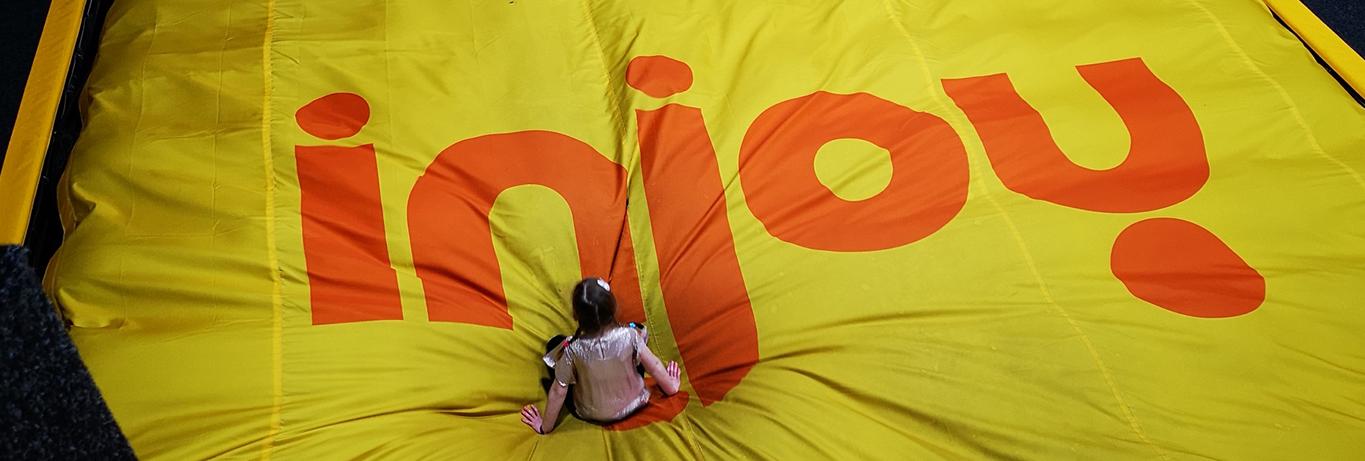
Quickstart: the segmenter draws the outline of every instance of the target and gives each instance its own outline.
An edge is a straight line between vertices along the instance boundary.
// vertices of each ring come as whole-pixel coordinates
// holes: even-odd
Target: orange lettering
[[[489,213],[497,196],[507,188],[527,184],[540,184],[560,193],[571,209],[583,275],[600,275],[611,282],[620,303],[622,320],[644,320],[643,310],[630,235],[626,220],[626,171],[585,143],[565,135],[547,131],[526,131],[482,136],[458,142],[441,152],[417,181],[409,196],[408,219],[416,275],[422,280],[430,321],[457,322],[511,329],[514,322],[508,311],[490,228]]]

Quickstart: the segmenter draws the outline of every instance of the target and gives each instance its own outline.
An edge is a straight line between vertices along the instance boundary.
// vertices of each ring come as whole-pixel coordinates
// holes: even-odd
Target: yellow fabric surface
[[[1365,335],[1365,113],[1261,3],[1225,0],[975,2],[936,0],[780,1],[404,0],[266,0],[194,2],[127,0],[113,3],[88,88],[88,121],[69,163],[63,201],[67,236],[46,280],[87,364],[136,452],[143,460],[520,459],[1350,459],[1365,451]],[[489,217],[511,329],[430,319],[431,280],[417,273],[409,195],[438,154],[459,142],[494,134],[544,130],[577,139],[624,169],[627,228],[654,351],[665,361],[681,359],[662,292],[655,204],[645,194],[637,112],[657,110],[669,103],[701,109],[724,188],[723,207],[757,330],[758,361],[722,399],[703,406],[685,360],[683,390],[692,396],[676,419],[615,431],[570,418],[547,437],[517,422],[522,404],[543,405],[543,341],[573,331],[567,292],[582,274],[573,212],[555,188],[514,186],[497,197]],[[744,136],[761,114],[780,103],[823,91],[838,95],[865,93],[943,120],[962,141],[969,175],[965,203],[943,227],[913,242],[863,252],[812,248],[776,237],[751,207],[743,183],[760,181],[761,171],[741,171]],[[1003,184],[973,121],[945,90],[946,81],[1006,73],[1069,159],[1092,171],[1120,166],[1131,142],[1125,123],[1076,67],[1137,58],[1189,106],[1202,136],[1210,173],[1199,192],[1170,206],[1141,212],[1093,212],[1033,198]],[[401,319],[316,324],[305,239],[298,146],[359,146],[374,145],[385,249],[401,298]],[[1110,267],[1116,239],[1130,225],[1150,218],[1179,218],[1207,229],[1264,278],[1264,301],[1244,314],[1205,319],[1165,309],[1133,295]],[[832,193],[852,203],[880,194],[896,178],[887,150],[855,138],[826,143],[809,166]],[[332,93],[355,93],[367,101],[371,114],[359,133],[334,142],[305,132],[296,113]],[[689,65],[693,84],[676,95],[654,98],[626,84],[627,68],[639,56],[666,56]],[[475,276],[473,266],[457,266],[455,277]]]

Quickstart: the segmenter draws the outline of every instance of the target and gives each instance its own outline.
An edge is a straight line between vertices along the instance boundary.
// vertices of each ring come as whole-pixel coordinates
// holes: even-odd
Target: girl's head
[[[615,316],[617,307],[615,298],[606,282],[598,278],[590,277],[579,282],[574,288],[572,295],[572,303],[575,317],[579,324],[579,335],[592,337],[600,333],[606,328],[616,324]]]

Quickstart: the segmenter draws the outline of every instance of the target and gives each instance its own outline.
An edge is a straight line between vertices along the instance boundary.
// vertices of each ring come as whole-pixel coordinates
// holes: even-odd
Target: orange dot
[[[299,109],[295,114],[297,123],[306,132],[321,139],[334,140],[355,136],[367,122],[370,116],[370,107],[363,97],[352,93],[333,93],[316,99]]]
[[[628,85],[654,98],[663,98],[688,90],[693,82],[693,76],[690,68],[686,63],[664,56],[640,56],[632,59],[629,64],[626,74],[626,80]]]
[[[1203,318],[1224,318],[1246,314],[1258,308],[1265,299],[1265,279],[1216,236],[1197,224],[1175,218],[1152,218],[1132,224],[1121,232],[1114,243],[1111,255],[1111,270],[1134,296],[1176,313]]]

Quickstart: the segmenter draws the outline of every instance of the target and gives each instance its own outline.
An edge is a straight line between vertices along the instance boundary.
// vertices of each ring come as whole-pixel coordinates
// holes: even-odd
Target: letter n
[[[643,321],[643,311],[630,234],[626,221],[626,185],[628,177],[624,169],[581,141],[559,133],[544,131],[524,131],[481,136],[459,142],[440,152],[413,187],[408,204],[408,221],[416,275],[422,280],[430,321],[474,324],[509,329],[513,328],[492,240],[489,214],[497,196],[507,188],[530,184],[546,186],[561,195],[571,208],[582,273],[610,279],[620,305],[619,318]]]

